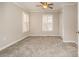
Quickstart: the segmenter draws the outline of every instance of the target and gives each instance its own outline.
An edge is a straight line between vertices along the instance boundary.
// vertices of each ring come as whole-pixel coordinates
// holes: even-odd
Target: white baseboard
[[[29,35],[32,36],[61,36],[59,35]]]
[[[24,39],[25,38],[29,37],[30,36],[25,36],[17,40],[6,45],[0,48],[0,51],[16,43]]]
[[[63,42],[69,42],[67,43],[71,42],[76,44],[76,42],[74,41],[64,41],[63,39]]]

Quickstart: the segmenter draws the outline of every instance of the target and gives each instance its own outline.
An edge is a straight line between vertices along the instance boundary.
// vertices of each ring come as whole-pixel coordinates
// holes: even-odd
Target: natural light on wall
[[[24,33],[29,31],[29,14],[24,12],[22,14],[22,25],[23,29],[22,27],[22,32]]]
[[[42,18],[42,31],[52,31],[53,29],[53,15],[51,14],[44,14]]]

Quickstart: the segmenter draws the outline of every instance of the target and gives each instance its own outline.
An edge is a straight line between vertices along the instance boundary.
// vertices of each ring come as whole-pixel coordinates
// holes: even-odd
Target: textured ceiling
[[[73,5],[77,3],[75,2],[49,2],[47,3],[52,3],[55,4],[51,7],[55,8],[53,10],[48,8],[49,9],[44,9],[40,7],[35,6],[38,5],[40,5],[40,2],[18,2],[14,3],[16,4],[25,10],[26,10],[30,12],[56,12],[61,10],[63,5]]]

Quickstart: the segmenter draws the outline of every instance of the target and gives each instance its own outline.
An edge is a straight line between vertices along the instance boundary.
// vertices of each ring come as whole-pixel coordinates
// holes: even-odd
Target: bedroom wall
[[[59,33],[62,38],[63,38],[63,18],[62,20],[63,15],[62,14],[62,9],[61,12],[59,14]]]
[[[22,30],[22,14],[23,10],[17,6],[12,3],[2,3],[1,1],[0,6],[0,50],[5,48],[6,47],[7,47],[12,44],[28,36],[29,36],[29,32],[27,33],[23,33]]]
[[[59,36],[59,13],[58,12],[48,13],[45,14],[52,14],[53,16],[53,31],[49,32],[43,32],[42,29],[42,15],[46,13],[38,12],[33,12],[31,13],[30,14],[30,32],[32,36]]]
[[[78,20],[77,24],[78,22],[77,26],[78,28],[77,29],[79,33],[79,4],[78,2]],[[77,34],[78,44],[78,58],[79,56],[79,34],[78,32]]]

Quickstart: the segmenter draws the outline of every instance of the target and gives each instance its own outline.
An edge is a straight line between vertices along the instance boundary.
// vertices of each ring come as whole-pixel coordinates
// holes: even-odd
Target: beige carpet
[[[72,43],[63,43],[61,38],[59,37],[51,37],[47,36],[49,37],[30,37],[19,42],[10,47],[7,48],[0,52],[0,56],[3,57],[76,57],[78,53],[76,44]]]

